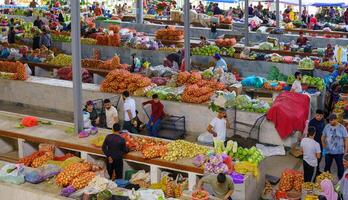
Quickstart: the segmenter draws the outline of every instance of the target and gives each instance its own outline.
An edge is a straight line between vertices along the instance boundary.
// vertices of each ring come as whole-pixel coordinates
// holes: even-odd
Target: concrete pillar
[[[143,0],[136,0],[136,23],[138,24],[142,24],[143,22]]]
[[[72,28],[71,33],[72,43],[71,41],[72,56],[72,60],[73,82],[73,91],[74,113],[74,118],[75,132],[78,133],[83,130],[83,125],[82,102],[82,91],[81,68],[81,53],[80,32],[80,28]],[[80,27],[80,0],[71,0],[71,19],[72,27]]]
[[[248,22],[249,12],[248,14],[249,1],[247,0],[245,0],[245,6],[244,11],[245,9],[244,13],[246,14],[244,14],[245,26],[244,24],[245,28],[245,33],[244,37],[245,41],[245,46],[249,46],[249,29],[248,24],[249,26]]]
[[[301,20],[302,8],[302,0],[299,0],[299,17],[298,15],[299,18],[297,19]]]
[[[279,0],[276,0],[276,27],[279,28],[280,26],[280,13],[279,4]]]
[[[190,2],[189,0],[185,0],[184,5],[184,38],[185,60],[185,65],[186,71],[189,71],[191,67],[190,64]],[[182,63],[178,63],[180,67],[180,65]]]

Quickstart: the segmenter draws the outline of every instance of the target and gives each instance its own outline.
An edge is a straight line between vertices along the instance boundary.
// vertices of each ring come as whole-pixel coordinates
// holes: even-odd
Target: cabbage
[[[274,46],[273,43],[266,42],[262,42],[259,46],[259,49],[264,50],[272,50]]]

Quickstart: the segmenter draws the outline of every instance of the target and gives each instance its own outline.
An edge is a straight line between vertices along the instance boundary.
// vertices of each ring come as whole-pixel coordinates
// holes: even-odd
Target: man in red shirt
[[[348,7],[344,13],[344,20],[346,25],[348,25]]]
[[[151,104],[151,110],[152,110],[149,122],[148,123],[146,126],[148,131],[149,131],[150,136],[152,136],[157,137],[159,126],[161,122],[161,120],[164,116],[165,115],[164,111],[164,107],[162,103],[159,101],[157,93],[152,96],[152,100],[144,102],[143,101],[143,106],[148,105],[146,104]]]

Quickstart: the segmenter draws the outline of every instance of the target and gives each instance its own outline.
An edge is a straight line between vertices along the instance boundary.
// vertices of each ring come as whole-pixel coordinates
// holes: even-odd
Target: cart
[[[233,118],[232,119],[230,122],[232,125],[231,129],[233,130],[233,135],[237,135],[237,131],[243,133],[247,133],[249,138],[255,138],[255,134],[256,136],[257,141],[259,141],[259,138],[261,126],[263,122],[266,117],[266,114],[264,114],[258,117],[252,124],[250,123],[241,122],[237,120],[237,115],[238,111],[235,106],[234,108],[227,109],[227,115],[229,119]],[[242,126],[246,128],[242,129],[239,127]]]
[[[177,116],[171,115],[167,115],[162,119],[158,132],[158,137],[167,139],[172,140],[182,139],[185,137],[186,133],[186,129],[185,116]],[[149,121],[150,119],[150,114],[149,116],[147,109],[146,111],[146,107],[143,106],[143,109],[145,113],[148,118]]]

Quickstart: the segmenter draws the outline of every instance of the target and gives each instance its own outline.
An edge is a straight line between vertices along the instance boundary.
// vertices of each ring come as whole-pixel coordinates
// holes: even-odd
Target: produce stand
[[[337,37],[341,37],[348,38],[348,34],[347,32],[333,31],[327,32],[329,31],[317,30],[301,29],[284,29],[284,32],[287,33],[292,33],[299,34],[301,31],[306,34],[322,36],[327,35],[329,35]]]
[[[53,125],[40,125],[35,127],[18,129],[16,126],[24,116],[24,115],[0,111],[0,142],[1,146],[0,151],[1,155],[8,154],[8,152],[17,152],[17,157],[13,160],[29,155],[37,150],[40,143],[45,143],[54,145],[56,148],[56,156],[69,152],[79,156],[84,159],[91,161],[102,160],[106,160],[100,148],[95,147],[90,144],[89,140],[96,136],[91,136],[87,138],[81,138],[65,133],[66,129],[73,126],[72,124],[63,122],[50,120]],[[183,159],[172,162],[160,159],[145,159],[140,152],[130,152],[124,156],[124,172],[130,168],[143,169],[148,169],[150,173],[151,183],[159,183],[161,171],[166,171],[166,170],[183,173],[188,179],[189,190],[193,189],[199,177],[203,176],[203,169],[194,166],[191,159]],[[254,194],[252,195],[254,196],[261,193],[255,193],[257,189],[263,185],[264,173],[262,168],[263,164],[259,164],[260,172],[260,177],[257,179],[251,175],[247,175],[243,184],[236,185],[235,194],[231,197],[236,197],[233,199],[245,199],[246,195]],[[100,129],[98,134],[107,134],[107,130]],[[40,119],[45,121],[48,119]],[[16,149],[18,146],[18,152]]]

